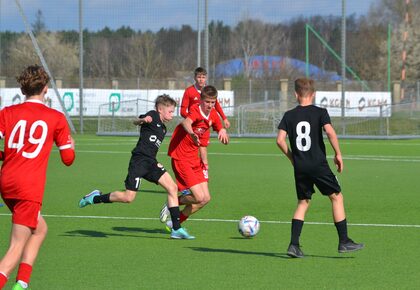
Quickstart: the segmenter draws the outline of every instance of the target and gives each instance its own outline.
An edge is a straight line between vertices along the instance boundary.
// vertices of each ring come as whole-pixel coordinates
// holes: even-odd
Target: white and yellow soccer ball
[[[243,217],[239,220],[238,226],[238,230],[240,234],[244,237],[248,238],[253,237],[259,232],[260,227],[260,223],[256,217],[248,215]]]

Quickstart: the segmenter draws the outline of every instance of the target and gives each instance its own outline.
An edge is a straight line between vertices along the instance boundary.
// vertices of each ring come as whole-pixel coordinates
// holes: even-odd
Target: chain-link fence
[[[239,0],[225,1],[209,0],[151,1],[114,0],[92,1],[83,0],[75,1],[0,1],[0,107],[11,104],[18,93],[10,89],[17,88],[15,77],[27,64],[40,63],[39,52],[44,57],[64,99],[65,108],[58,107],[55,94],[50,95],[52,106],[60,110],[68,110],[77,131],[98,132],[97,116],[100,104],[109,103],[115,94],[120,94],[120,101],[126,101],[125,96],[131,93],[132,99],[140,98],[140,90],[181,91],[193,82],[193,69],[201,65],[208,70],[209,82],[221,90],[233,91],[232,103],[225,103],[226,107],[235,107],[288,100],[293,105],[293,79],[307,75],[317,80],[317,90],[332,91],[338,90],[370,92],[381,91],[391,92],[393,105],[418,107],[420,100],[420,71],[417,66],[420,55],[420,37],[415,29],[419,23],[420,0],[406,1],[374,0],[334,1]],[[346,24],[344,49],[346,66],[343,66],[343,40],[342,36],[343,16]],[[40,48],[38,54],[28,33],[30,28]],[[80,110],[79,95],[81,84],[84,90],[82,111]],[[92,90],[108,90],[105,97],[100,97]],[[343,67],[346,75],[343,83]],[[83,60],[79,58],[83,50]]]

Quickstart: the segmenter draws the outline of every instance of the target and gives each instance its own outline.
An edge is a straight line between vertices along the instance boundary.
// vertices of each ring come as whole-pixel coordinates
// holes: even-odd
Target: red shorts
[[[206,177],[204,176],[202,167],[199,159],[193,160],[180,160],[172,159],[172,168],[174,172],[176,179],[178,190],[180,191],[191,188],[193,186],[207,181]]]
[[[36,229],[37,227],[40,215],[41,205],[40,203],[33,201],[22,200],[14,199],[3,199],[5,203],[8,207],[12,213],[12,223],[21,225],[26,226],[32,229]]]

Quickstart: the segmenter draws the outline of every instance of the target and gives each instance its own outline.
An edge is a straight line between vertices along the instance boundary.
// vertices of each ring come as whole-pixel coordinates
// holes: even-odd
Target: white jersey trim
[[[57,148],[60,150],[70,149],[72,146],[71,144],[65,144],[67,145],[63,145]]]
[[[44,105],[45,105],[45,103],[39,100],[35,99],[28,99],[30,100],[26,100],[25,102],[32,103],[38,103]]]
[[[196,84],[194,84],[194,87],[200,95],[201,97],[201,90],[199,89],[198,88]]]
[[[208,115],[204,115],[206,114],[202,111],[201,106],[199,106],[199,109],[202,116],[207,120],[209,120],[210,115],[211,111],[210,111]]]

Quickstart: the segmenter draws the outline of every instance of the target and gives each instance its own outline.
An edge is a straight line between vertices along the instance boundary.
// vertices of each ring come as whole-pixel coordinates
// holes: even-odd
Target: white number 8
[[[309,135],[310,133],[310,128],[311,130],[310,124],[306,121],[302,121],[297,124],[296,129],[297,136],[296,141],[296,147],[301,151],[306,151],[310,150],[311,146],[311,139]],[[301,141],[305,140],[305,145],[301,144],[304,143]],[[304,128],[304,133],[303,131]]]
[[[48,131],[48,127],[46,123],[42,120],[38,120],[31,125],[29,135],[28,142],[32,144],[37,145],[36,149],[32,152],[23,151],[22,154],[23,157],[30,159],[36,158],[39,154],[45,142],[47,135]],[[24,145],[24,137],[26,129],[27,121],[25,120],[20,120],[15,126],[12,131],[10,137],[8,141],[8,148],[17,148],[17,153],[21,150]],[[34,134],[37,128],[37,127],[41,127],[42,131],[41,136],[35,139]],[[14,142],[15,136],[19,130],[17,143]]]

